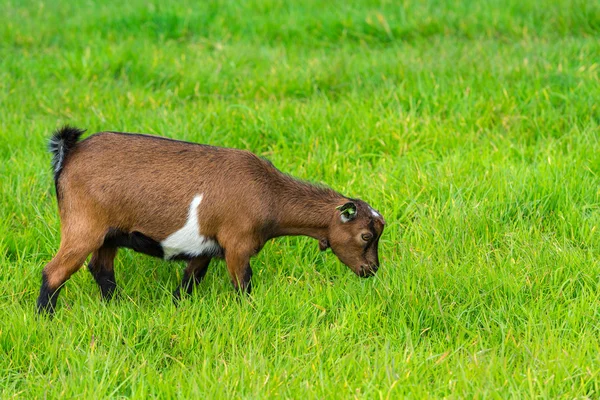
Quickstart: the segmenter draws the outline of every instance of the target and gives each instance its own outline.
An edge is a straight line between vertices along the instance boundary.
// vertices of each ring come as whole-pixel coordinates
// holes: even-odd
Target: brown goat
[[[380,214],[363,201],[345,197],[330,189],[299,181],[282,173],[270,163],[247,151],[196,144],[147,135],[110,132],[97,133],[82,141],[78,141],[84,131],[67,126],[56,131],[50,142],[61,224],[61,240],[59,252],[43,269],[40,293],[37,303],[38,310],[53,313],[59,289],[92,253],[88,268],[100,287],[104,299],[110,299],[116,287],[113,264],[118,248],[125,247],[150,255],[167,259],[183,259],[189,261],[181,285],[173,294],[178,299],[182,290],[190,293],[194,284],[203,278],[212,257],[224,257],[233,286],[240,291],[251,292],[250,258],[261,250],[267,240],[286,235],[305,235],[318,239],[321,251],[329,248],[359,276],[372,276],[379,267],[378,244],[385,222]]]

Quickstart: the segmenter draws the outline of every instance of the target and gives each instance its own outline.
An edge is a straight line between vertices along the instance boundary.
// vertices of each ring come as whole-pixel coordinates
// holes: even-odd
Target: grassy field
[[[150,398],[417,398],[598,398],[600,392],[600,3],[592,0],[422,1],[220,1],[98,1],[66,2],[1,0],[0,7],[0,386],[1,398],[94,398],[117,397]],[[330,253],[320,253],[314,239],[286,238],[269,243],[254,261],[254,292],[249,300],[237,301],[222,261],[214,264],[194,295],[175,308],[170,294],[180,281],[183,266],[122,250],[115,266],[122,299],[112,304],[101,303],[98,288],[84,268],[65,285],[54,321],[37,318],[34,312],[41,270],[59,247],[59,224],[46,142],[52,130],[67,122],[95,131],[114,130],[154,133],[180,139],[253,150],[296,177],[327,184],[347,195],[363,198],[380,210],[388,222],[380,248],[382,267],[375,279],[358,279]]]

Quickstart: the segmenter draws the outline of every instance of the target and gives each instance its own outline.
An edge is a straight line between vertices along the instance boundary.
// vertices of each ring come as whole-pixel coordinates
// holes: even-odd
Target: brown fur
[[[306,235],[320,240],[321,249],[331,246],[336,255],[358,275],[365,276],[375,272],[379,264],[377,251],[378,241],[384,226],[383,218],[373,216],[368,205],[362,201],[349,199],[332,190],[298,181],[280,172],[270,163],[247,151],[194,144],[145,135],[101,132],[77,143],[65,159],[57,184],[61,225],[61,241],[59,253],[44,269],[45,282],[52,293],[78,270],[90,253],[94,253],[91,264],[111,272],[116,249],[102,247],[110,228],[126,232],[139,232],[159,243],[186,223],[189,205],[194,196],[203,193],[203,200],[197,212],[203,236],[216,240],[222,248],[232,282],[237,289],[249,290],[250,257],[256,254],[270,238],[287,235]],[[356,206],[356,219],[343,223],[336,207],[352,201]],[[205,273],[210,257],[190,260],[186,274],[189,281],[199,267]],[[375,237],[367,247],[361,235],[367,232]]]

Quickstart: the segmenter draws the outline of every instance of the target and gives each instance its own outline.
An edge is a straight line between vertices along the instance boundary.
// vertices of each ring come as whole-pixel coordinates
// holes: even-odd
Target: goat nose
[[[375,265],[365,265],[361,267],[359,276],[364,277],[370,277],[374,276],[377,271],[378,267]]]

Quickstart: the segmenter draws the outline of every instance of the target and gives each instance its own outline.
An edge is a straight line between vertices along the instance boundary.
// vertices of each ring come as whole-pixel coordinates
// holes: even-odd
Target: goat
[[[55,187],[61,224],[60,248],[54,258],[44,267],[37,305],[38,312],[54,313],[59,290],[92,253],[88,268],[100,288],[103,299],[111,300],[116,288],[113,264],[118,248],[123,247],[163,259],[187,261],[181,285],[173,292],[175,299],[179,299],[182,292],[192,293],[192,287],[203,279],[212,258],[224,258],[233,287],[241,292],[251,292],[251,273],[250,258],[258,253],[269,239],[289,235],[303,235],[318,239],[321,251],[331,248],[340,260],[359,276],[373,276],[379,267],[378,245],[385,223],[382,215],[362,200],[345,197],[331,189],[297,180],[281,172],[269,162],[248,151],[186,142],[150,135],[115,132],[99,132],[79,141],[84,130],[67,126],[57,130],[50,141]]]

